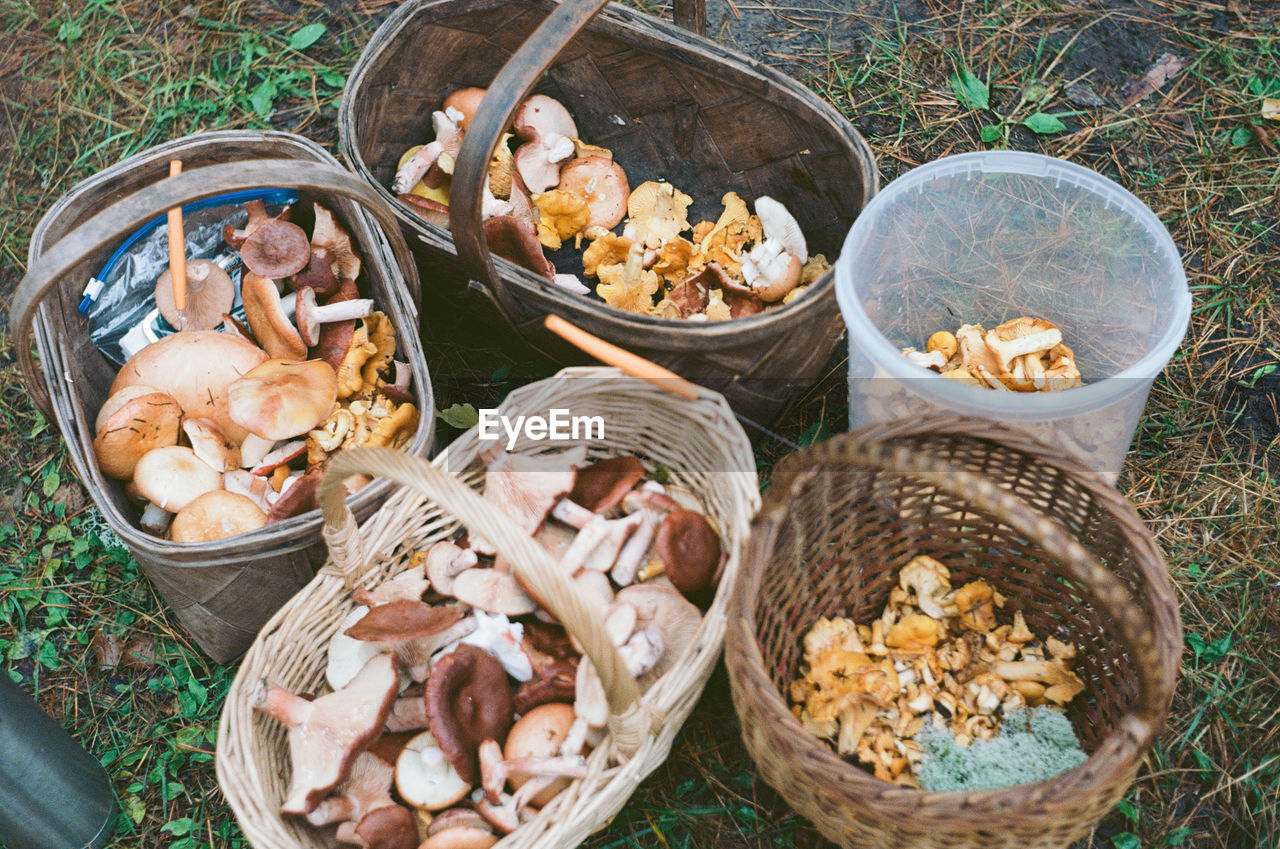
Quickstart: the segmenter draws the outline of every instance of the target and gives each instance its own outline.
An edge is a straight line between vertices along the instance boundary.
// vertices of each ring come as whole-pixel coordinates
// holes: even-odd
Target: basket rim
[[[322,520],[318,508],[280,522],[220,540],[182,543],[147,534],[122,515],[111,502],[101,498],[95,482],[96,463],[75,439],[68,439],[59,405],[55,404],[56,420],[67,451],[94,504],[109,527],[132,552],[143,551],[148,558],[169,568],[203,568],[215,559],[223,564],[250,561],[261,555],[247,548],[265,537],[271,536],[272,554],[284,554],[308,548],[319,541],[316,533]],[[107,168],[94,173],[66,191],[43,215],[34,230],[28,246],[28,264],[34,263],[51,245],[48,231],[81,199],[101,192],[103,185],[142,165],[169,158],[174,152],[220,146],[230,142],[252,145],[276,144],[291,147],[291,152],[265,152],[261,158],[289,158],[301,165],[313,164],[342,168],[342,163],[317,143],[301,135],[277,130],[235,130],[202,131],[171,139],[139,151]],[[352,202],[362,225],[375,240],[367,260],[385,269],[388,289],[394,288],[399,274],[380,226],[358,203]],[[424,408],[434,404],[434,387],[420,342],[410,343],[420,356],[409,356]],[[418,454],[429,453],[435,442],[435,417],[422,414],[418,429],[404,450]],[[377,481],[350,497],[350,506],[363,513],[391,492],[386,481]],[[45,315],[45,303],[37,305],[32,335],[43,358],[48,361],[53,335]],[[404,315],[400,319],[416,327],[416,316]],[[67,394],[60,389],[50,397]]]
[[[990,790],[941,792],[889,784],[840,758],[825,741],[804,730],[765,670],[754,611],[757,583],[744,575],[730,600],[730,622],[725,654],[736,708],[745,728],[748,720],[767,730],[766,744],[772,747],[774,739],[785,737],[790,751],[784,760],[808,762],[832,775],[840,793],[887,821],[910,809],[917,828],[991,827],[991,817],[999,816],[1002,827],[1042,823],[1050,816],[1043,809],[1070,808],[1072,794],[1125,781],[1145,756],[1159,729],[1140,719],[1131,705],[1082,764],[1046,780]],[[880,423],[834,437],[825,445],[882,443],[899,437],[941,433],[968,436],[1020,450],[1061,470],[1112,513],[1129,521],[1117,522],[1132,551],[1145,587],[1175,612],[1171,624],[1154,617],[1151,630],[1165,662],[1160,670],[1168,697],[1161,706],[1162,720],[1166,718],[1177,674],[1182,637],[1176,597],[1162,555],[1132,505],[1097,473],[1028,435],[981,419],[938,415],[917,420]],[[791,497],[788,484],[804,472],[795,461],[774,477],[763,499],[744,559],[744,569],[750,569],[772,538],[770,516],[786,510]],[[1033,797],[1042,810],[1030,814],[1022,804]]]
[[[721,528],[732,552],[714,602],[704,615],[697,634],[684,648],[680,661],[694,678],[686,682],[667,674],[644,695],[639,703],[659,717],[633,759],[617,764],[607,760],[614,748],[602,742],[589,757],[605,767],[597,774],[596,795],[584,797],[574,789],[543,808],[537,817],[511,836],[531,835],[518,846],[573,846],[587,835],[576,835],[586,822],[599,829],[624,805],[641,780],[660,765],[709,678],[719,655],[727,622],[724,614],[749,532],[749,521],[761,499],[749,441],[722,395],[710,392],[698,402],[710,404],[702,418],[714,419],[737,431],[727,434],[721,458],[739,458],[744,468],[730,471],[737,481],[716,482],[730,492],[726,507],[740,521],[731,528]],[[252,779],[258,753],[247,750],[262,737],[252,729],[262,719],[247,704],[254,677],[278,668],[281,656],[268,653],[274,642],[308,640],[305,652],[312,656],[327,651],[328,630],[322,640],[316,638],[316,621],[334,616],[329,595],[346,611],[356,604],[345,588],[345,579],[330,558],[314,579],[272,616],[251,645],[229,690],[220,715],[215,764],[220,787],[249,842],[260,849],[298,846],[297,841],[280,842],[283,817],[277,809],[261,817],[266,802],[253,796]],[[502,404],[508,414],[529,400],[557,403],[575,393],[573,378],[628,377],[615,367],[564,367],[552,377],[515,389]],[[458,470],[461,461],[473,473],[480,445],[474,426],[452,444],[429,462],[449,470]],[[365,586],[393,557],[402,537],[388,550],[364,551],[358,583]],[[421,499],[419,493],[399,486],[379,511],[360,523],[363,533],[384,514],[399,509],[403,499]],[[459,521],[445,512],[431,521],[429,539],[447,538]],[[636,388],[667,398],[675,397],[656,387],[636,384]],[[608,798],[616,785],[625,789],[623,800],[616,805]],[[700,473],[720,472],[711,456]],[[557,445],[540,443],[533,453],[557,450]],[[633,437],[633,450],[644,452],[639,433]],[[626,450],[617,443],[609,443],[605,452]],[[554,382],[561,382],[552,392],[541,392]],[[599,817],[606,806],[614,807],[607,817]],[[566,836],[577,836],[574,843],[565,843]],[[564,815],[571,811],[577,815],[571,820]],[[435,506],[424,500],[425,510]]]
[[[583,296],[573,296],[544,278],[493,253],[492,260],[504,279],[517,285],[526,294],[536,294],[556,302],[560,307],[592,313],[593,318],[630,330],[659,331],[675,336],[686,335],[696,340],[723,335],[730,328],[735,334],[767,332],[778,321],[794,318],[819,309],[826,297],[834,295],[836,258],[830,258],[831,268],[813,283],[805,296],[754,315],[722,322],[692,322],[631,313]],[[471,0],[412,0],[402,4],[384,21],[359,56],[347,79],[357,84],[345,87],[338,115],[340,152],[349,169],[374,186],[404,225],[434,247],[453,253],[453,238],[448,229],[423,220],[376,179],[364,159],[357,141],[355,105],[369,70],[389,44],[401,36],[413,17],[436,6],[468,6]],[[860,133],[830,105],[786,75],[739,52],[664,20],[610,2],[585,29],[590,30],[602,18],[625,28],[646,31],[672,41],[692,42],[727,65],[760,76],[842,127],[846,139],[863,163],[865,177],[863,208],[880,190],[880,175],[874,153]],[[534,0],[530,6],[545,6]]]

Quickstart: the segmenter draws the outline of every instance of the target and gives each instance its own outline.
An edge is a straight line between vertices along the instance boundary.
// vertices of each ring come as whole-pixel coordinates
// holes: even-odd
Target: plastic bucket
[[[1163,369],[1187,330],[1191,300],[1177,247],[1154,213],[1124,188],[1086,168],[1042,155],[1017,152],[980,152],[947,157],[920,167],[894,181],[870,202],[848,233],[836,267],[837,298],[848,330],[850,429],[942,410],[986,418],[1024,429],[1111,477],[1119,471],[1155,376]],[[987,329],[1023,315],[1046,319],[1060,328],[1065,343],[1073,349],[1085,386],[1054,392],[1004,392],[962,384],[909,361],[901,350],[910,346],[923,351],[928,336],[942,329],[953,333],[963,324],[979,324]]]

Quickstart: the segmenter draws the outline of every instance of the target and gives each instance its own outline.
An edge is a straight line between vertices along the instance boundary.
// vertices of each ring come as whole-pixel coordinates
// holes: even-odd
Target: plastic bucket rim
[[[876,365],[904,383],[916,395],[927,396],[952,408],[989,416],[993,413],[1018,421],[1043,421],[1100,410],[1134,394],[1133,386],[1140,384],[1144,391],[1169,362],[1189,327],[1192,300],[1178,249],[1166,227],[1145,203],[1110,178],[1077,164],[1041,154],[1021,151],[979,151],[948,156],[922,165],[897,178],[870,199],[848,233],[835,266],[836,298],[848,331],[850,349],[855,345]],[[1018,393],[1017,406],[1000,405],[998,394],[952,381],[929,369],[911,363],[877,327],[852,291],[851,268],[858,244],[864,241],[880,208],[936,178],[974,172],[1019,174],[1038,177],[1072,177],[1073,183],[1122,207],[1172,258],[1173,284],[1176,292],[1168,328],[1139,361],[1100,381],[1062,392]]]

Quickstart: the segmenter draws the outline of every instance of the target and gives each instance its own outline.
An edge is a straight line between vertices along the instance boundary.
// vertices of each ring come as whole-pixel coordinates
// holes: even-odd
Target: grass
[[[1170,228],[1188,271],[1196,305],[1187,339],[1153,390],[1120,483],[1160,541],[1179,594],[1186,631],[1184,669],[1169,724],[1126,799],[1079,848],[1196,847],[1227,849],[1280,846],[1280,506],[1276,486],[1280,347],[1275,264],[1280,251],[1280,124],[1259,117],[1263,98],[1280,96],[1280,20],[1266,3],[1192,3],[1163,0],[952,2],[793,3],[712,3],[712,35],[787,70],[844,112],[875,148],[885,182],[912,166],[949,153],[997,147],[1038,150],[1094,168],[1135,192]],[[116,846],[189,848],[247,846],[218,790],[211,762],[219,707],[236,667],[212,665],[194,649],[99,517],[70,467],[58,433],[37,414],[21,389],[7,334],[1,347],[0,455],[11,458],[0,470],[0,646],[7,668],[108,767],[123,805]],[[129,154],[187,132],[225,127],[274,127],[299,132],[335,149],[335,108],[346,72],[391,2],[90,0],[84,3],[0,0],[0,186],[0,289],[6,304],[24,269],[27,243],[38,216],[74,183]],[[738,738],[726,677],[720,670],[664,765],[590,846],[820,846],[823,841],[755,775]],[[428,348],[440,404],[487,401],[540,372],[479,343]],[[837,358],[780,430],[805,443],[845,429],[843,363]],[[1165,52],[1181,56],[1186,67],[1146,101],[1123,108],[1123,86]],[[766,444],[759,453],[763,473],[784,450]],[[1024,123],[1035,114],[1053,115],[1063,126],[1037,120],[1038,133]],[[1081,90],[1097,93],[1103,105],[1080,106]]]

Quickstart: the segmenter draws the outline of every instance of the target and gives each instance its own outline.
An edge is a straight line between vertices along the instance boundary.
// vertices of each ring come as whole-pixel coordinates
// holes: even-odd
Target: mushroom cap
[[[271,359],[257,366],[228,387],[229,412],[232,420],[249,432],[267,439],[282,440],[305,433],[326,419],[337,398],[337,375],[327,363],[318,360],[291,362],[280,359]]]
[[[446,112],[449,108],[454,108],[464,116],[457,124],[461,129],[466,130],[478,109],[481,101],[486,93],[486,88],[468,87],[453,92],[444,99],[442,107]]]
[[[646,248],[657,249],[690,227],[687,217],[687,211],[692,201],[691,197],[675,188],[672,184],[648,181],[632,189],[627,201],[628,213],[628,226],[634,230],[636,237]]]
[[[487,821],[477,813],[474,817],[482,823],[483,827],[459,824],[434,832],[417,849],[488,849],[496,844],[500,838],[489,829]]]
[[[680,508],[667,514],[659,527],[655,542],[656,552],[664,565],[664,573],[678,590],[687,595],[698,593],[710,586],[721,559],[722,548],[720,538],[702,513]]]
[[[226,472],[239,468],[240,452],[239,445],[228,438],[215,421],[205,418],[188,418],[183,423],[182,428],[193,450],[201,459],[217,471]]]
[[[470,568],[456,576],[452,585],[452,593],[458,600],[488,613],[513,617],[532,613],[539,605],[528,596],[513,574],[501,572],[492,568]]]
[[[222,474],[205,464],[189,447],[173,445],[152,450],[142,457],[135,466],[133,479],[140,493],[152,503],[170,512],[179,512],[202,494],[223,488]]]
[[[430,731],[423,731],[410,739],[396,760],[396,788],[402,798],[417,807],[430,811],[445,809],[464,799],[472,787],[457,772]]]
[[[153,390],[126,399],[103,422],[93,442],[94,455],[103,474],[119,480],[131,480],[137,462],[149,452],[157,448],[175,445],[178,441],[182,419],[182,409],[178,402],[168,394]]]
[[[406,600],[397,600],[371,608],[369,613],[344,632],[348,636],[361,641],[388,643],[410,640],[432,635],[448,629],[463,618],[466,612],[461,606],[430,605],[420,601]]]
[[[317,251],[324,251],[326,258],[331,265],[333,275],[337,277],[339,281],[354,280],[359,276],[362,265],[361,257],[353,248],[350,236],[338,223],[331,211],[318,203],[313,204],[315,222],[311,239],[312,257],[313,262]],[[328,294],[334,290],[316,290],[322,294]]]
[[[212,330],[221,323],[223,313],[230,311],[234,302],[235,292],[232,280],[222,268],[215,263],[204,259],[188,259],[186,265],[186,308],[179,312],[174,301],[171,269],[166,269],[157,280],[155,288],[155,302],[165,320],[178,330]]]
[[[273,523],[297,516],[318,508],[318,491],[323,475],[323,469],[316,468],[300,476],[277,498],[268,511],[268,522]]]
[[[463,780],[472,786],[480,781],[478,749],[481,742],[491,738],[503,743],[512,724],[514,710],[511,691],[505,671],[499,661],[482,649],[463,643],[435,664],[428,679],[425,695],[430,729],[440,747]]]
[[[630,189],[627,177],[621,166],[609,159],[598,156],[587,156],[571,160],[561,167],[558,188],[576,194],[586,199],[590,214],[584,228],[596,226],[612,230],[626,215]]]
[[[572,703],[552,702],[537,706],[524,715],[512,726],[503,749],[503,757],[507,760],[529,757],[543,758],[556,756],[576,718]],[[560,778],[532,798],[531,805],[540,808],[547,804],[570,783],[570,778]],[[529,779],[525,775],[513,775],[507,779],[513,791],[518,789]]]
[[[144,384],[134,384],[125,387],[108,397],[101,406],[95,418],[94,427],[95,433],[101,430],[107,419],[127,403],[135,398],[160,391],[156,387]]]
[[[556,134],[571,139],[578,138],[578,130],[568,110],[558,101],[546,95],[535,94],[525,99],[513,118],[513,128],[519,137],[527,141],[533,141],[551,134]]]
[[[415,817],[409,809],[400,805],[391,805],[378,808],[365,814],[355,828],[355,834],[364,849],[416,849],[419,843]]]
[[[397,199],[409,205],[424,219],[428,222],[447,229],[449,225],[449,207],[439,201],[410,193],[397,194]]]
[[[228,386],[269,357],[263,350],[231,334],[214,331],[186,331],[162,338],[138,351],[118,372],[109,390],[110,397],[131,384],[146,384],[172,396],[178,403],[187,417],[212,419],[232,440],[241,441],[248,432],[232,420],[228,411]]]
[[[674,588],[654,583],[632,584],[618,592],[615,602],[625,602],[635,607],[637,611],[636,631],[654,627],[663,633],[664,651],[656,665],[637,679],[642,689],[647,689],[672,667],[687,646],[691,645],[702,620],[702,613]]]
[[[279,293],[273,279],[247,271],[242,277],[241,293],[247,320],[256,340],[271,357],[292,360],[306,359],[307,349],[300,335],[282,306]]]
[[[177,513],[169,527],[169,538],[175,542],[205,542],[221,539],[260,528],[266,524],[267,514],[249,497],[222,489],[204,493],[193,500]]]
[[[305,268],[310,258],[310,242],[301,227],[288,221],[273,219],[262,224],[246,239],[240,248],[241,259],[248,270],[262,276],[275,279],[283,278],[297,273]]]
[[[768,196],[760,196],[755,202],[755,211],[760,221],[766,240],[779,242],[785,252],[796,258],[802,265],[808,258],[806,241],[799,224],[783,204]]]
[[[604,513],[618,505],[629,491],[644,478],[646,471],[642,462],[634,456],[624,455],[605,459],[578,470],[572,489],[568,496],[571,501],[597,513]]]
[[[489,218],[483,222],[484,235],[492,252],[549,280],[554,280],[555,268],[545,257],[535,226],[532,221],[509,215]]]
[[[342,689],[359,672],[370,659],[382,652],[378,646],[356,640],[346,635],[345,631],[369,612],[369,607],[361,605],[352,609],[339,625],[338,629],[330,639],[326,655],[326,681],[333,690]]]

